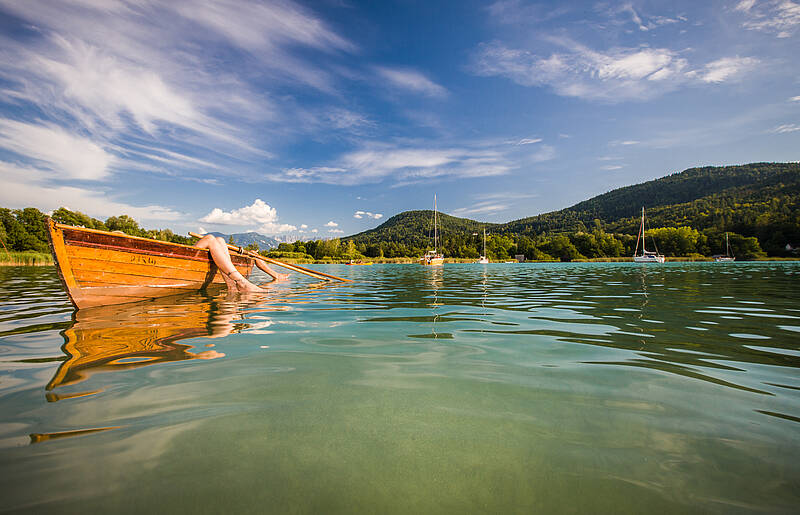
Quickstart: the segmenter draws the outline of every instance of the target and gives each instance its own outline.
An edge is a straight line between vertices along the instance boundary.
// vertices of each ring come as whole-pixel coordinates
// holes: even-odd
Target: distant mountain
[[[235,245],[243,247],[254,243],[258,245],[260,250],[265,250],[275,248],[279,245],[280,241],[275,238],[267,236],[254,232],[227,234],[216,232],[209,233],[223,238],[227,241],[232,237]]]

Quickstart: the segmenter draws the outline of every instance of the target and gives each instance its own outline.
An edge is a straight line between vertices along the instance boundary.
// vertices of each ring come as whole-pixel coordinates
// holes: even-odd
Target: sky
[[[99,218],[127,213],[148,228],[170,228],[176,231],[258,232],[287,239],[325,238],[352,234],[375,227],[401,211],[432,208],[434,193],[441,212],[487,222],[505,222],[563,208],[615,188],[654,179],[695,166],[800,160],[800,0],[573,2],[372,1],[318,0],[314,2],[223,0],[0,0],[0,207],[35,207],[47,212],[62,206]]]

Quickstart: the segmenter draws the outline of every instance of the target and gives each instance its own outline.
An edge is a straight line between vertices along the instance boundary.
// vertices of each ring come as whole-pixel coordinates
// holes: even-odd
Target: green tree
[[[119,216],[113,216],[108,218],[105,222],[105,224],[109,231],[120,231],[126,234],[137,236],[143,236],[143,232],[136,220],[126,215],[121,215]]]

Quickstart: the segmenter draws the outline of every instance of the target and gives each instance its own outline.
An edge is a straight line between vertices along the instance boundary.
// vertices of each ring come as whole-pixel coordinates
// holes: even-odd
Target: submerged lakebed
[[[0,267],[0,512],[38,513],[245,512],[614,512],[791,512],[800,502],[800,262],[624,264],[620,263],[448,265],[434,268],[413,265],[321,266],[320,270],[355,280],[346,284],[318,284],[301,277],[254,297],[231,296],[220,290],[141,303],[74,311],[52,267]]]

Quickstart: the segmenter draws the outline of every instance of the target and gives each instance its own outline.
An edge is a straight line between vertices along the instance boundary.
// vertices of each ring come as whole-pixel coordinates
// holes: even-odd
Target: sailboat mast
[[[642,207],[641,226],[640,230],[642,238],[642,244],[643,256],[646,252],[646,250],[645,245],[646,247],[645,239],[646,241],[645,234],[645,228],[644,207]]]
[[[485,228],[483,228],[483,256],[486,257],[486,237]]]
[[[438,247],[438,238],[437,215],[437,202],[436,193],[434,196],[434,252],[436,252]]]

